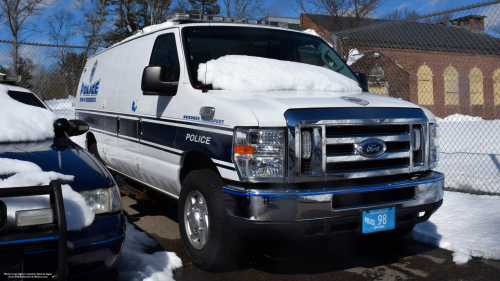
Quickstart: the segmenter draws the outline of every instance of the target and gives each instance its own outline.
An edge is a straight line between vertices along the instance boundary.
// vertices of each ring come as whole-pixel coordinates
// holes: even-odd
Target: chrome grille
[[[299,182],[384,176],[428,170],[426,163],[426,148],[428,144],[428,121],[424,113],[418,109],[351,108],[353,109],[303,110],[314,116],[323,116],[334,117],[338,114],[339,119],[305,120],[297,121],[293,127],[289,125],[289,181]],[[383,141],[386,147],[385,152],[378,156],[367,156],[359,154],[357,147],[361,142],[372,139]],[[312,136],[312,152],[310,159],[301,159],[301,131],[310,131]],[[414,133],[413,128],[419,128],[421,137],[421,149],[413,152]],[[287,116],[287,122],[289,116],[296,118],[301,115],[307,115],[301,113]],[[394,113],[394,118],[387,117]],[[372,118],[361,118],[364,116]]]

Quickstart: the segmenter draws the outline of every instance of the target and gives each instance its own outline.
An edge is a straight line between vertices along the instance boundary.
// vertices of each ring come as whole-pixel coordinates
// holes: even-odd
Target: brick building
[[[492,119],[500,119],[500,40],[485,32],[485,16],[471,15],[454,19],[447,23],[434,24],[415,22],[395,22],[390,24],[388,20],[374,19],[363,19],[355,25],[359,27],[384,24],[380,27],[344,33],[338,37],[339,54],[356,48],[361,53],[350,67],[355,71],[367,74],[371,92],[401,98],[426,107],[438,116],[443,117],[457,113]],[[353,27],[353,21],[349,18],[343,18],[336,24],[332,24],[331,16],[319,15],[307,15],[303,14],[300,19],[303,26],[308,29],[313,29],[320,35],[328,34]]]

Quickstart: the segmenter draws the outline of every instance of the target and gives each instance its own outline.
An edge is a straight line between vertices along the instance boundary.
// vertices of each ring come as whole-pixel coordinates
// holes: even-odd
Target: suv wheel
[[[241,248],[241,242],[232,229],[229,223],[223,198],[222,189],[223,183],[221,178],[213,170],[207,169],[191,171],[184,180],[180,194],[178,209],[178,216],[179,228],[184,247],[188,255],[193,263],[203,270],[218,271],[224,268],[234,266]]]

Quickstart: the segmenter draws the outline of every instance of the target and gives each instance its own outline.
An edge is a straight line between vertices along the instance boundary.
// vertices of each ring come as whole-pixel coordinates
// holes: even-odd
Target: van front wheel
[[[192,262],[197,266],[204,270],[219,271],[227,267],[231,267],[236,266],[237,256],[241,249],[240,241],[232,229],[228,220],[223,198],[222,189],[223,183],[221,178],[213,170],[207,169],[201,169],[190,172],[183,182],[179,200],[178,218],[179,228],[184,247]]]

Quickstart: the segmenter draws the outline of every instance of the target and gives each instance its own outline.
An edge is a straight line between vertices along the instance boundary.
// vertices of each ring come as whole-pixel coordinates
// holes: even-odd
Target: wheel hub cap
[[[186,228],[187,235],[192,246],[199,250],[203,249],[207,242],[209,237],[209,225],[208,212],[206,202],[204,198],[200,192],[196,191],[191,191],[188,196],[185,203],[184,219]]]

